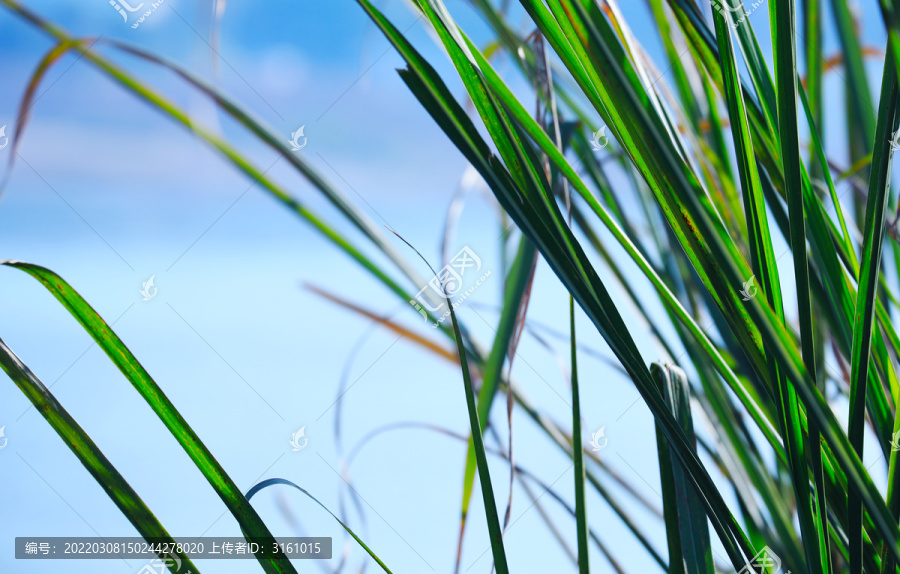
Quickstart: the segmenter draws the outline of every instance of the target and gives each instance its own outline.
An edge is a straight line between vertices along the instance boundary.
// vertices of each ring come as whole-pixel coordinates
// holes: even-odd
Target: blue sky
[[[461,376],[452,366],[308,291],[309,283],[419,328],[418,317],[313,229],[279,204],[191,134],[71,55],[52,68],[39,91],[12,179],[0,205],[0,258],[21,259],[49,267],[67,279],[115,329],[244,491],[263,478],[280,477],[299,483],[336,511],[341,507],[343,458],[360,440],[371,438],[348,471],[367,517],[349,509],[349,521],[395,572],[449,572],[454,559],[465,448],[459,441],[419,428],[371,434],[385,424],[423,421],[463,433],[468,427]],[[46,0],[28,6],[79,36],[102,37],[97,49],[186,109],[195,121],[219,132],[283,187],[376,258],[376,252],[301,176],[170,73],[115,52],[101,42],[113,38],[140,45],[213,81],[287,140],[302,125],[309,143],[298,153],[380,226],[391,226],[436,261],[445,214],[467,165],[407,90],[394,71],[402,62],[353,1],[227,2],[217,55],[212,53],[210,3],[167,0],[134,30],[103,0],[75,3]],[[39,375],[175,536],[240,535],[235,522],[151,410],[73,320],[38,283],[19,271],[0,268],[0,336]],[[0,570],[12,572],[130,573],[142,567],[135,561],[14,562],[12,552],[14,536],[132,536],[134,530],[15,386],[0,383],[0,421],[9,443],[0,453]],[[653,423],[630,382],[599,359],[585,357],[583,370],[586,427],[608,429],[604,459],[651,501],[659,503]],[[0,15],[1,121],[11,136],[28,78],[51,42],[5,10]],[[513,572],[564,571],[570,564],[517,483],[507,544]],[[343,532],[326,513],[294,491],[271,489],[255,497],[254,504],[276,535],[333,536],[337,553],[344,549]],[[526,335],[513,375],[527,396],[563,426],[569,412],[569,388],[554,356]],[[515,414],[516,459],[571,501],[572,466],[521,413]],[[472,189],[454,246],[470,245],[488,270],[500,270],[495,202]],[[589,494],[591,525],[635,571],[647,571],[653,563],[598,496]],[[420,20],[398,0],[377,3],[462,95],[456,76]],[[554,276],[540,264],[530,318],[565,331],[568,299]],[[501,282],[496,271],[460,312],[482,343],[491,340]],[[464,571],[489,572],[488,538],[476,491],[462,563]],[[642,3],[626,3],[625,14],[652,57],[660,54]],[[452,13],[478,43],[487,40],[486,26],[461,2],[447,2]],[[198,562],[202,572],[255,572],[255,562]],[[664,555],[666,542],[652,514],[631,509]],[[507,500],[508,468],[495,458],[491,468],[498,499]],[[611,356],[602,340],[580,316],[581,340],[602,355]],[[575,525],[554,502],[540,500],[571,540]],[[634,325],[634,334],[647,360],[660,358],[643,325]],[[341,403],[342,443],[333,436],[341,377],[350,385]],[[304,425],[310,446],[292,453],[288,439]],[[153,275],[158,296],[143,302],[139,289]],[[497,66],[523,94],[526,88],[502,59]],[[751,16],[765,46],[765,12]],[[491,419],[506,438],[505,414],[498,408]],[[353,563],[366,561],[362,551],[349,545]],[[871,17],[873,46],[884,42]],[[304,561],[299,571],[329,570]],[[604,572],[609,567],[598,553],[592,560]],[[635,273],[634,286],[646,293],[645,281]],[[835,125],[829,136],[839,143],[842,126]],[[12,146],[0,151],[0,162],[7,161]]]

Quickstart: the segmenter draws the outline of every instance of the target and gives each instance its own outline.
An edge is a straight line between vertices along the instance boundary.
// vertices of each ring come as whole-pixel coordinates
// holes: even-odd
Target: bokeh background
[[[75,53],[55,64],[41,84],[0,209],[0,258],[20,259],[49,267],[69,281],[115,329],[244,491],[266,477],[296,481],[345,518],[395,572],[451,572],[456,550],[465,444],[439,433],[412,427],[375,434],[385,424],[425,422],[466,434],[468,426],[461,375],[452,365],[389,331],[314,294],[306,286],[316,286],[435,337],[416,314],[296,215],[288,211],[187,131],[113,83]],[[460,192],[467,198],[451,252],[468,244],[493,274],[461,308],[460,317],[483,343],[492,338],[501,288],[498,207],[463,159],[397,77],[400,59],[353,0],[229,1],[217,26],[211,1],[166,0],[138,29],[131,29],[106,1],[32,0],[26,5],[80,37],[101,38],[95,47],[190,112],[193,121],[218,131],[297,198],[380,261],[376,251],[296,171],[172,73],[108,49],[105,38],[141,45],[213,82],[287,139],[302,125],[309,143],[298,153],[380,226],[393,228],[436,263],[450,200]],[[64,309],[32,277],[5,267],[0,270],[0,337],[40,376],[175,536],[240,536],[238,527],[207,483],[142,399]],[[137,533],[11,381],[0,376],[0,423],[9,442],[0,452],[0,572],[123,574],[141,570],[141,561],[15,561],[12,548],[15,536],[133,536]],[[609,445],[599,454],[657,507],[661,505],[653,420],[629,380],[603,360],[612,356],[592,327],[579,316],[580,341],[592,350],[580,359],[585,427],[590,433],[605,425]],[[352,572],[369,561],[326,512],[294,490],[275,487],[252,501],[275,535],[333,536],[336,558],[328,562],[296,561],[299,572],[333,571],[346,547]],[[46,35],[0,8],[0,121],[9,137],[21,121],[19,103],[37,62],[54,45]],[[516,484],[506,545],[514,572],[575,571],[527,495]],[[547,415],[568,428],[570,391],[557,357],[525,333],[512,377]],[[518,412],[514,417],[515,458],[571,502],[572,463]],[[565,356],[565,341],[553,335],[567,329],[568,297],[550,270],[540,262],[528,319]],[[588,490],[589,523],[633,572],[654,571],[654,563],[599,496]],[[442,74],[459,98],[465,92],[423,21],[402,1],[376,2]],[[491,572],[489,542],[476,486],[462,560],[462,572]],[[621,9],[653,59],[662,62],[659,42],[643,2],[623,2]],[[449,10],[480,46],[490,42],[490,31],[465,1],[449,0]],[[656,520],[611,483],[610,487],[665,556],[665,538]],[[874,0],[860,5],[867,44],[883,47],[884,37]],[[202,572],[261,572],[255,561],[198,561]],[[540,503],[573,544],[575,523],[548,495]],[[828,108],[843,106],[844,80],[840,68],[827,73]],[[509,494],[508,466],[494,457],[491,470],[501,507]],[[495,64],[526,102],[534,99],[504,54]],[[647,335],[647,326],[635,323],[632,331],[647,361],[665,359]],[[768,46],[766,3],[750,16],[764,49]],[[864,460],[878,485],[884,484],[884,462],[873,449]],[[505,408],[499,400],[490,419],[502,441],[508,436]],[[827,125],[829,148],[840,157],[843,125]],[[303,425],[309,442],[301,452],[292,452],[289,439]],[[145,302],[139,289],[153,275],[158,293]],[[345,477],[351,480],[364,516],[349,501]],[[826,53],[836,48],[832,21],[827,21]],[[611,570],[592,546],[595,572]],[[348,467],[347,454],[362,440],[369,440]],[[636,271],[629,277],[640,294],[648,287]],[[11,144],[0,152],[3,174],[13,149]],[[791,294],[793,274],[785,264],[782,280]],[[510,17],[529,33],[515,2]],[[876,78],[881,55],[868,59]],[[349,388],[336,405],[342,378]]]

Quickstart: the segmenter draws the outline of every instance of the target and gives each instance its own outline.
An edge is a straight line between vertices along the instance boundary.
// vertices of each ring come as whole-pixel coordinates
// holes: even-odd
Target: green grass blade
[[[576,533],[578,552],[577,562],[580,574],[589,574],[589,530],[585,489],[586,472],[585,467],[582,429],[581,398],[578,373],[578,347],[576,331],[576,310],[574,297],[569,293],[570,361],[570,374],[572,398],[572,455],[574,463],[574,480],[576,523]],[[559,114],[555,97],[555,86],[551,70],[551,59],[548,51],[543,50],[544,58],[552,119],[556,148],[563,154],[564,148],[559,122]],[[555,175],[562,185],[555,185],[552,179],[550,186],[558,189],[567,210],[567,223],[571,230],[573,222],[572,217],[573,204],[568,181],[559,177],[558,171]],[[549,173],[549,166],[544,155],[543,160]],[[614,3],[610,3],[610,8],[617,9]]]
[[[784,487],[781,477],[772,475],[755,444],[754,437],[741,421],[742,411],[734,405],[726,389],[719,384],[713,371],[708,364],[701,359],[702,354],[690,344],[687,351],[696,366],[703,393],[694,393],[713,427],[720,431],[718,438],[720,456],[741,503],[745,519],[749,524],[758,526],[758,532],[751,540],[780,549],[779,555],[790,564],[802,565],[806,561],[794,520],[794,505],[792,499],[786,499]],[[755,508],[757,496],[763,502],[764,509]],[[769,524],[765,519],[766,509],[770,515]],[[760,534],[774,530],[774,536]],[[780,459],[781,464],[788,465],[787,459]]]
[[[863,445],[867,387],[875,310],[874,305],[878,289],[878,279],[880,268],[892,159],[891,141],[898,124],[897,106],[898,92],[896,69],[892,61],[892,56],[888,56],[885,61],[878,115],[865,220],[861,266],[858,279],[859,291],[856,303],[851,360],[851,386],[848,436],[851,444],[861,457]],[[862,569],[862,507],[858,496],[851,493],[849,501],[850,528],[848,533],[851,571],[857,571]]]
[[[900,495],[897,494],[900,489],[900,470],[898,470],[898,462],[900,462],[900,457],[897,451],[892,448],[889,460],[888,475],[888,485],[886,499],[886,503],[890,512],[896,519],[900,519]],[[898,561],[893,555],[888,553],[886,549],[882,549],[882,574],[895,574]],[[895,416],[893,431],[893,437],[900,433],[900,416]]]
[[[142,537],[151,541],[175,544],[173,539],[140,497],[117,470],[83,429],[43,383],[0,338],[0,366],[14,382],[93,477]],[[177,558],[178,562],[172,560],[165,562],[173,574],[184,574],[189,571],[199,574],[198,570],[186,555],[180,552],[170,554],[159,552],[159,559]],[[179,573],[178,563],[183,567]]]
[[[357,534],[320,501],[305,489],[294,483],[288,480],[279,478],[266,479],[255,485],[247,492],[246,497],[248,501],[256,494],[266,488],[276,485],[284,485],[292,487],[298,490],[314,501],[334,518],[344,529],[369,555],[385,572],[391,574],[391,571],[375,553],[369,548]]]
[[[820,134],[820,124],[816,122],[812,99],[807,97],[806,91],[801,88],[799,92],[808,124],[810,134],[812,151],[818,163],[813,163],[814,168],[810,177],[815,177],[815,174],[820,174],[825,183],[836,212],[841,229],[844,250],[850,258],[852,267],[858,267],[858,263],[848,229],[843,211],[828,164]]]
[[[491,350],[483,366],[482,383],[478,393],[477,410],[482,432],[486,429],[492,404],[499,389],[503,367],[515,329],[517,318],[536,263],[536,249],[531,241],[523,237],[505,284],[503,310],[496,331]],[[474,443],[470,440],[467,453],[462,496],[462,508],[457,557],[461,557],[462,540],[474,485],[476,462]]]
[[[817,379],[812,311],[806,241],[806,217],[804,209],[802,166],[799,144],[799,127],[797,109],[798,90],[794,0],[776,0],[770,7],[773,50],[775,57],[776,85],[782,161],[789,215],[791,251],[793,255],[801,338],[802,358],[807,371],[813,380]],[[826,523],[824,519],[816,521],[815,499],[810,497],[808,486],[807,449],[810,445],[804,443],[799,414],[799,404],[792,386],[781,379],[782,413],[783,423],[788,435],[785,441],[793,444],[791,460],[800,523],[808,565],[812,573],[822,573],[827,567],[827,555],[821,547],[828,535],[823,529]],[[817,423],[810,422],[811,456],[820,456]]]
[[[358,305],[322,291],[316,288],[308,286],[312,291],[349,310],[362,315],[371,320],[380,322],[396,333],[402,334],[429,352],[452,363],[458,367],[459,363],[457,355],[450,356],[444,348],[436,345],[386,318],[364,309]],[[601,497],[609,503],[612,509],[661,567],[666,568],[666,563],[654,548],[647,537],[639,528],[636,523],[617,500],[618,497],[609,491],[594,474],[586,470],[586,477]],[[534,423],[567,455],[571,456],[570,444],[563,439],[564,431],[554,425],[550,419],[541,415],[515,388],[511,389],[507,388],[507,392],[511,392],[514,399],[525,411]],[[630,493],[649,510],[653,510],[652,506],[640,499],[628,483],[624,482],[614,474],[609,475],[617,481],[618,485]],[[592,540],[597,543],[603,553],[608,553],[593,530],[588,532]],[[478,361],[478,366],[482,373],[482,382],[486,372],[485,361],[474,355],[473,360]],[[611,470],[598,458],[593,461],[609,474]],[[574,507],[569,512],[576,518],[576,513]],[[470,498],[472,490],[470,486],[467,490]],[[532,246],[531,256],[533,260],[534,251]],[[471,437],[466,440],[471,444]],[[482,404],[479,399],[479,410]],[[577,560],[573,555],[573,562]],[[506,457],[504,453],[499,454]]]
[[[811,136],[818,138],[824,134],[823,98],[823,63],[822,0],[806,0],[802,3],[804,7],[803,18],[804,55],[806,75],[805,91],[809,102],[808,108]],[[829,173],[828,166],[813,168],[811,174],[814,179]],[[811,165],[815,165],[811,156],[810,161]],[[841,209],[836,204],[836,210]]]
[[[743,193],[752,266],[760,282],[764,293],[769,297],[773,309],[780,314],[782,307],[781,292],[765,207],[765,201],[759,177],[759,171],[751,139],[744,100],[741,90],[737,64],[731,35],[732,23],[723,12],[714,11],[714,17],[726,97]]]
[[[703,117],[700,105],[691,82],[681,53],[676,46],[670,23],[670,16],[666,11],[662,0],[649,0],[649,4],[670,66],[680,100],[685,112],[687,121],[691,122],[694,131],[700,132],[700,121]]]
[[[649,554],[664,570],[667,566],[665,561],[654,548],[648,537],[631,517],[620,501],[621,497],[604,486],[597,474],[586,468],[586,479],[597,492],[610,506],[613,511]],[[363,309],[357,304],[333,296],[320,293],[314,289],[319,294],[349,310],[361,314],[369,319],[381,322],[388,328],[397,333],[404,334],[425,350],[453,363],[458,368],[459,362],[456,354],[449,356],[446,350],[421,337],[390,320]],[[525,411],[529,417],[565,455],[571,456],[571,443],[566,437],[566,432],[557,426],[547,417],[543,415],[523,396],[521,391],[514,387],[510,389],[507,381],[500,381],[506,384],[506,392],[511,392],[517,405]],[[655,508],[639,495],[630,484],[614,473],[610,467],[591,453],[586,452],[593,462],[623,489],[634,497],[636,501],[651,513],[657,513]],[[477,362],[484,375],[484,360],[473,354],[472,359]],[[596,534],[590,530],[591,538],[598,542]],[[573,507],[571,511],[572,517],[577,516]],[[500,453],[504,457],[508,455]]]
[[[859,132],[864,146],[862,156],[867,155],[873,151],[872,142],[876,132],[876,119],[872,104],[873,101],[865,68],[860,40],[857,34],[857,26],[847,0],[831,0],[831,5],[837,29],[843,56],[844,68],[847,74],[847,84],[850,89],[850,104],[853,130]]]
[[[187,70],[137,47],[113,40],[103,41],[122,51],[170,70],[199,90],[229,115],[246,128],[268,147],[277,152],[314,187],[319,190],[332,205],[385,255],[415,284],[421,283],[421,279],[406,261],[386,239],[384,235],[365,213],[347,199],[341,191],[332,185],[306,162],[301,155],[292,152],[288,146],[286,138],[275,133],[256,118],[218,90]],[[278,200],[285,201],[282,197],[275,195]]]
[[[760,281],[760,286],[770,305],[783,323],[783,304],[777,265],[772,246],[765,204],[745,111],[731,35],[732,23],[724,10],[714,14],[721,66],[742,182],[752,265]],[[769,362],[770,378],[777,387],[777,404],[782,422],[782,432],[788,457],[795,497],[798,502],[804,539],[815,535],[819,550],[817,558],[820,566],[811,571],[818,572],[828,562],[827,541],[827,515],[823,507],[819,513],[821,519],[814,529],[811,521],[814,517],[808,490],[809,478],[799,409],[795,393],[775,361]],[[815,423],[810,423],[810,456],[821,460],[818,434],[815,430]],[[816,484],[823,488],[824,481],[819,473]],[[820,501],[824,501],[824,491],[820,490]],[[815,544],[804,547],[815,549]],[[807,551],[807,562],[812,561]],[[805,237],[803,259],[805,264]]]
[[[467,355],[453,305],[448,295],[445,299],[450,315],[458,349],[470,426],[470,430],[475,452],[478,474],[480,482],[494,561],[494,566],[498,574],[509,574],[503,538],[503,532],[500,525],[499,516],[488,467],[481,424],[479,418]],[[400,236],[395,233],[399,239],[408,245],[425,262],[436,276],[438,275],[424,257],[410,244]]]
[[[749,121],[757,147],[768,154],[767,159],[771,161],[777,158],[777,118],[775,90],[763,55],[756,42],[749,20],[745,20],[737,29],[737,33],[743,55],[746,61],[752,84],[758,96],[758,100],[748,86],[742,85]],[[708,27],[703,15],[691,0],[667,0],[675,15],[683,32],[713,81],[724,95],[724,89],[714,33]]]
[[[587,512],[585,492],[585,472],[581,418],[581,405],[577,361],[577,349],[575,319],[575,301],[570,295],[569,308],[571,363],[572,413],[572,453],[574,464],[576,527],[578,546],[578,557],[579,573],[584,574],[589,574],[588,529]]]
[[[702,506],[690,481],[686,479],[682,465],[669,451],[668,442],[661,430],[657,427],[657,439],[661,478],[664,490],[664,506],[666,517],[666,530],[669,537],[670,563],[670,573],[711,574],[715,572],[713,563],[708,524],[705,514],[700,511]],[[685,372],[677,367],[652,363],[651,373],[659,386],[660,393],[685,434],[692,442],[696,441],[690,409],[690,389]]]
[[[84,52],[96,43],[97,39],[62,39],[41,59],[29,80],[18,110],[15,130],[11,138],[12,142],[6,172],[0,185],[0,195],[2,195],[11,178],[23,139],[22,137],[25,127],[28,123],[32,109],[36,101],[37,89],[46,72],[71,50],[82,48]]]
[[[880,0],[879,5],[881,9],[882,16],[888,35],[888,47],[893,56],[893,61],[900,75],[900,3],[896,0]]]
[[[145,369],[103,319],[68,283],[52,271],[36,265],[18,261],[2,261],[0,264],[24,271],[36,279],[67,309],[147,402],[188,455],[216,492],[237,521],[248,538],[272,539],[270,531],[230,477]],[[295,570],[283,553],[279,552],[274,556],[256,556],[267,574],[296,574]]]

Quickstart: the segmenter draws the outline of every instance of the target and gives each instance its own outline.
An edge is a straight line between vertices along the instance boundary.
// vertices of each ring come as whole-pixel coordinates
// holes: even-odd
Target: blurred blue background
[[[244,492],[263,478],[284,477],[306,488],[350,523],[394,572],[451,572],[455,558],[465,444],[432,431],[406,428],[372,436],[376,429],[392,423],[425,422],[466,434],[468,426],[461,375],[454,366],[365,318],[324,300],[303,286],[309,284],[396,319],[447,346],[417,315],[315,230],[268,195],[192,134],[111,81],[75,53],[54,64],[39,87],[9,186],[0,204],[0,258],[30,261],[51,268],[71,283],[116,330]],[[28,1],[29,7],[79,37],[102,38],[94,47],[188,111],[193,121],[220,133],[293,196],[393,271],[388,262],[289,165],[172,73],[112,50],[103,40],[117,39],[144,47],[214,82],[286,140],[302,125],[309,144],[297,153],[381,226],[390,226],[436,263],[447,209],[457,190],[469,191],[452,252],[468,244],[493,274],[462,307],[460,317],[485,345],[492,339],[501,287],[498,206],[477,181],[463,178],[467,164],[404,86],[395,71],[403,62],[352,0],[228,1],[215,44],[211,2],[167,0],[134,30],[105,2]],[[39,375],[175,536],[240,536],[236,522],[148,406],[65,310],[34,279],[15,269],[0,268],[0,337]],[[0,383],[0,423],[9,442],[0,452],[0,572],[131,573],[141,569],[141,561],[15,561],[12,547],[15,536],[136,536],[135,530],[10,380]],[[630,381],[600,359],[585,353],[581,363],[585,429],[605,427],[609,444],[600,455],[653,504],[660,507],[654,426]],[[275,486],[252,501],[275,535],[333,536],[336,558],[328,562],[296,561],[299,572],[333,571],[346,549],[353,571],[369,560],[327,513],[296,491]],[[0,121],[12,137],[22,95],[39,60],[54,45],[48,37],[6,9],[0,11]],[[575,571],[533,503],[517,482],[506,544],[513,572]],[[570,426],[570,390],[556,357],[526,333],[512,377],[539,408],[566,429]],[[516,461],[572,501],[572,463],[519,411],[514,419]],[[589,490],[589,523],[631,572],[653,571],[654,562],[594,490]],[[464,93],[448,60],[414,12],[398,0],[376,3],[440,71],[460,100]],[[549,268],[540,263],[528,319],[565,332],[568,298]],[[480,493],[476,486],[462,560],[462,571],[488,573],[492,567]],[[644,2],[624,2],[621,9],[653,59],[664,60]],[[657,520],[611,482],[609,486],[665,557],[665,538]],[[448,1],[451,12],[480,46],[491,40],[488,27],[464,2]],[[571,544],[575,524],[565,510],[538,489],[534,493]],[[885,43],[875,1],[864,4],[865,37],[875,47]],[[256,561],[198,561],[202,572],[258,572]],[[601,356],[613,356],[589,323],[579,316],[579,339]],[[501,508],[508,497],[508,465],[494,457],[491,470]],[[666,359],[637,322],[632,331],[647,361]],[[532,98],[508,60],[501,56],[496,64],[525,102]],[[828,75],[829,107],[842,105],[840,71]],[[508,433],[504,406],[498,401],[491,418],[504,444]],[[768,46],[766,9],[750,16],[763,46]],[[292,453],[290,437],[304,425],[309,444]],[[829,125],[829,145],[840,155],[842,125]],[[351,480],[366,516],[350,504],[343,475]],[[153,275],[158,296],[144,302],[140,287]],[[639,294],[650,292],[642,277],[626,263]],[[595,571],[612,571],[607,561],[592,547]],[[372,438],[347,468],[345,455],[366,438]],[[335,403],[342,375],[349,386],[340,411]],[[521,9],[513,8],[511,21],[529,34]],[[787,287],[793,283],[788,265],[782,271]],[[0,150],[4,167],[14,148]],[[873,451],[865,462],[884,466]],[[565,342],[547,337],[564,353]],[[883,485],[883,470],[870,471]],[[825,46],[836,47],[830,30]]]

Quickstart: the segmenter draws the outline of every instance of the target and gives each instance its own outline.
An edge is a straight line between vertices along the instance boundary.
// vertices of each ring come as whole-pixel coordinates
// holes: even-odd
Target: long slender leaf
[[[892,158],[891,140],[900,120],[897,114],[898,92],[896,69],[890,56],[885,59],[882,87],[878,116],[874,146],[873,161],[865,219],[864,241],[858,282],[859,290],[856,306],[851,357],[851,386],[848,434],[851,443],[858,453],[862,453],[868,373],[875,312],[874,305],[878,287],[878,277],[880,268]],[[863,561],[862,506],[859,497],[851,493],[849,501],[849,531],[850,569],[856,571],[861,570]]]
[[[444,298],[449,310],[457,345],[462,373],[471,434],[475,453],[477,467],[491,542],[495,568],[499,574],[508,574],[509,572],[495,497],[488,467],[482,430],[475,398],[475,393],[468,364],[467,351],[463,342],[454,307],[448,295]],[[416,252],[429,267],[427,260],[404,239],[398,235],[400,239]],[[438,276],[432,267],[432,271]]]
[[[109,497],[143,537],[149,541],[171,544],[176,547],[174,540],[139,496],[88,435],[37,376],[19,358],[0,338],[0,366],[15,383],[103,489]],[[173,574],[183,574],[189,571],[199,574],[199,570],[183,552],[178,551],[170,555],[162,551],[158,554]]]
[[[661,482],[664,492],[664,505],[666,516],[666,530],[669,537],[670,573],[712,574],[714,570],[708,526],[706,516],[699,512],[700,504],[693,485],[686,478],[681,466],[671,454],[663,433],[658,430],[657,440],[660,463]],[[679,422],[683,431],[692,441],[696,441],[690,410],[690,392],[686,374],[678,367],[652,363],[650,372],[656,380],[667,405]]]
[[[278,478],[274,478],[264,480],[255,485],[247,492],[246,497],[248,501],[256,494],[266,488],[277,485],[284,485],[292,487],[300,491],[315,502],[329,513],[344,529],[369,555],[385,572],[391,573],[391,571],[382,561],[345,522],[338,517],[320,501],[305,489],[294,483],[286,479]]]
[[[36,279],[55,297],[78,322],[142,396],[185,451],[216,492],[237,521],[247,537],[261,539],[272,539],[271,533],[233,481],[153,379],[131,352],[94,309],[64,280],[51,270],[30,263],[6,260],[0,264],[23,271]],[[282,552],[278,551],[274,556],[256,556],[265,571],[271,574],[293,573],[297,572]]]

